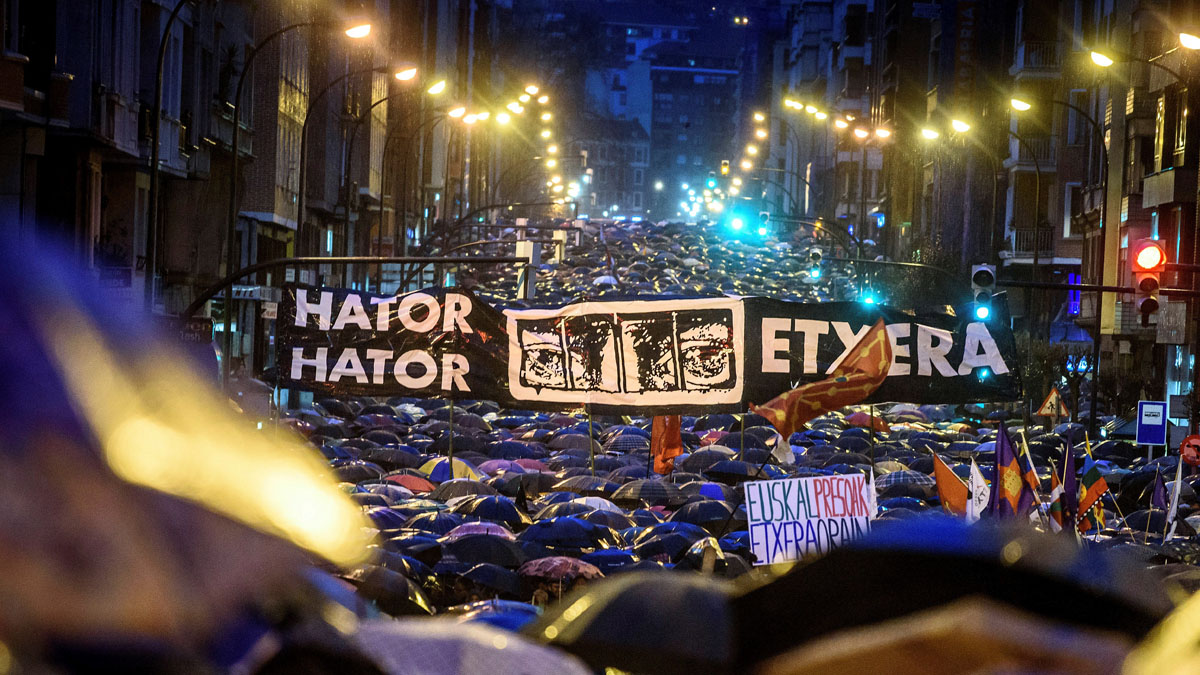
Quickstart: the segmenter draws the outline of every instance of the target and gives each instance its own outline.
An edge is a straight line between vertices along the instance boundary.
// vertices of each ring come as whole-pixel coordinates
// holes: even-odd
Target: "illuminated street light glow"
[[[1029,110],[1032,108],[1032,104],[1019,98],[1014,97],[1010,100],[1010,104],[1013,109],[1020,112],[1024,112]]]
[[[1179,33],[1178,37],[1181,45],[1182,46],[1187,49],[1194,50],[1200,49],[1200,36],[1195,33],[1185,31]]]
[[[485,111],[475,113],[476,118],[481,121],[486,120],[490,117],[490,112]]]
[[[730,223],[732,229],[736,230],[741,230],[744,225],[744,221],[740,218],[733,218]]]
[[[464,124],[473,124],[477,121],[478,117],[476,114],[467,114],[463,116],[462,120]]]
[[[552,144],[547,147],[547,153],[552,154],[556,154],[558,151],[558,146],[553,144]]]
[[[464,116],[466,112],[465,107],[460,106],[454,108],[447,112],[448,116],[455,118],[460,118]]]
[[[805,106],[805,111],[810,114],[816,113],[819,109],[815,106],[810,104]]]
[[[887,138],[891,136],[891,130],[883,127],[875,128],[875,135],[880,138]]]
[[[553,168],[557,166],[557,160],[556,160],[552,158],[551,159],[547,159],[545,163],[548,168]]]
[[[518,99],[520,103],[528,103],[531,97],[527,94],[521,94],[518,98]]]
[[[664,186],[663,182],[661,181],[656,181],[654,185],[654,190],[659,191],[663,190]]]
[[[740,163],[740,167],[744,170],[748,171],[753,168],[753,163],[748,159],[743,159]]]
[[[537,102],[540,104],[544,105],[548,103],[549,101],[549,96],[547,95],[543,95],[538,97]]]
[[[447,84],[445,80],[439,80],[439,81],[430,86],[427,90],[427,93],[431,95],[437,95],[445,91]]]
[[[552,118],[552,114],[548,112],[546,112],[541,114],[540,119],[543,121],[550,121]]]
[[[818,120],[823,120],[827,119],[828,115],[825,111],[819,111],[814,114],[814,117]]]
[[[684,190],[688,190],[689,188],[689,184],[685,182],[681,184],[681,189]]]
[[[844,129],[848,128],[849,124],[845,119],[836,119],[834,122],[835,127],[839,129]]]
[[[506,105],[506,108],[514,114],[520,113],[521,107],[517,102],[511,102]]]
[[[865,129],[860,127],[856,127],[853,132],[855,136],[859,139],[865,139],[871,134]]]
[[[562,179],[560,175],[556,175],[551,178],[552,183],[556,184],[561,183]]]
[[[1112,66],[1114,63],[1114,59],[1100,52],[1092,50],[1089,55],[1093,63],[1098,66],[1106,68]]]
[[[967,122],[957,119],[951,119],[951,126],[953,130],[959,133],[965,133],[969,131],[971,127]]]
[[[372,27],[370,23],[362,23],[345,28],[345,35],[353,39],[361,39],[370,35]]]
[[[729,190],[729,194],[732,196],[736,196],[740,193],[740,189],[736,186],[732,186]]]
[[[759,128],[755,132],[755,136],[760,139],[766,139],[769,133],[764,129]]]
[[[496,122],[500,124],[507,124],[512,120],[509,114],[505,112],[501,112],[496,115]]]
[[[747,154],[752,155],[757,155],[759,150],[758,147],[752,144],[746,145],[746,150]]]
[[[418,70],[416,67],[410,67],[397,71],[394,76],[396,80],[407,81],[416,77]]]
[[[732,181],[732,185],[736,186],[740,186],[744,183],[740,177],[735,177]]]
[[[528,95],[534,95],[538,93],[539,89],[536,85],[531,84],[526,86],[524,90]]]
[[[925,139],[932,140],[936,139],[941,135],[936,130],[928,128],[924,128],[921,130],[921,134]]]
[[[753,117],[754,121],[759,122],[765,121],[765,117],[763,113],[759,112],[754,112]]]
[[[540,133],[541,138],[548,139],[551,137],[551,131],[548,129],[543,129]]]
[[[802,104],[794,99],[790,98],[785,98],[784,103],[785,107],[792,108],[803,108]]]

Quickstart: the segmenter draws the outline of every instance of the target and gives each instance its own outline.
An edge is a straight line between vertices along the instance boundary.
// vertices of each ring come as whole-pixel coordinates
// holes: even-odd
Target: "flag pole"
[[[589,455],[589,459],[591,475],[594,479],[595,476],[595,460],[593,430],[593,419],[590,407],[590,402],[585,402],[584,409],[587,417],[588,425]]]
[[[448,420],[449,428],[448,461],[451,479],[455,478],[454,464],[453,466],[454,452],[454,404],[452,399],[447,399],[449,406],[449,413]]]

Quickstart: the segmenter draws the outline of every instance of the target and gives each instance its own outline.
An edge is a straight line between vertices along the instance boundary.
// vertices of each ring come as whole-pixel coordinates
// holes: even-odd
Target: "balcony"
[[[1012,251],[1010,257],[1019,258],[1032,257],[1036,248],[1039,257],[1048,260],[1054,255],[1053,230],[1049,227],[1043,227],[1035,231],[1033,228],[1017,228],[1012,231]]]
[[[1194,203],[1196,198],[1197,171],[1193,168],[1169,168],[1146,176],[1143,180],[1142,187],[1142,208],[1148,208],[1170,203]]]
[[[1006,168],[1011,168],[1017,164],[1029,169],[1035,169],[1034,161],[1036,157],[1037,168],[1045,175],[1055,172],[1057,167],[1056,146],[1052,137],[1026,137],[1026,143],[1021,143],[1016,139],[1010,137],[1009,155],[1004,164]]]
[[[1041,74],[1046,75],[1057,75],[1061,67],[1061,51],[1058,41],[1024,41],[1018,45],[1014,62],[1010,69],[1010,75],[1014,76],[1033,75]]]

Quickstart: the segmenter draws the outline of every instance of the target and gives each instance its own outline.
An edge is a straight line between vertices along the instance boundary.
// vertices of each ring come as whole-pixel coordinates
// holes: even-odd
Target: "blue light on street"
[[[990,308],[986,305],[978,305],[975,309],[975,315],[976,319],[983,321],[988,319],[990,315]]]
[[[741,230],[744,225],[743,219],[739,218],[733,218],[730,224],[732,229],[736,231]]]

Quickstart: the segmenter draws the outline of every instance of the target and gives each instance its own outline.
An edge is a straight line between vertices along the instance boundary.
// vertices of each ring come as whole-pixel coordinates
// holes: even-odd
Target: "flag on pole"
[[[1079,483],[1076,475],[1074,455],[1069,445],[1064,449],[1062,485],[1063,489],[1061,509],[1064,523],[1076,523],[1079,515]]]
[[[1167,507],[1167,493],[1161,470],[1156,470],[1153,485],[1153,490],[1150,504],[1152,508],[1159,509],[1166,511]]]
[[[1016,449],[1004,425],[1001,423],[996,444],[996,476],[991,494],[989,513],[995,518],[1008,518],[1021,516],[1026,513],[1034,502],[1035,492],[1026,478],[1026,472],[1021,468]]]
[[[944,511],[953,515],[963,516],[967,514],[968,487],[945,463],[938,455],[934,452],[934,474],[939,500]]]
[[[655,416],[652,422],[651,445],[651,451],[654,461],[654,471],[659,474],[665,475],[673,472],[675,458],[684,453],[681,435],[681,415],[670,415],[668,416]]]
[[[1171,498],[1167,513],[1165,538],[1169,538],[1174,535],[1178,524],[1178,511],[1182,478],[1182,468],[1184,463],[1181,457],[1177,463],[1177,470],[1171,492]]]
[[[1051,461],[1051,490],[1049,496],[1050,504],[1048,509],[1049,521],[1049,526],[1052,532],[1058,532],[1062,531],[1064,522],[1063,505],[1063,498],[1064,489],[1056,468]]]
[[[978,521],[987,508],[990,498],[990,490],[986,481],[976,462],[972,459],[969,485],[970,493],[966,517],[968,522],[972,523]]]
[[[1104,493],[1108,492],[1109,488],[1106,481],[1100,471],[1097,462],[1089,457],[1085,462],[1083,474],[1080,480],[1082,495],[1079,505],[1080,512],[1084,513],[1090,510],[1098,501]]]
[[[892,364],[892,353],[890,341],[884,322],[880,318],[847,353],[842,361],[826,379],[804,385],[780,395],[761,406],[750,406],[753,411],[767,419],[786,440],[804,423],[826,412],[859,402],[874,393],[884,381]]]

